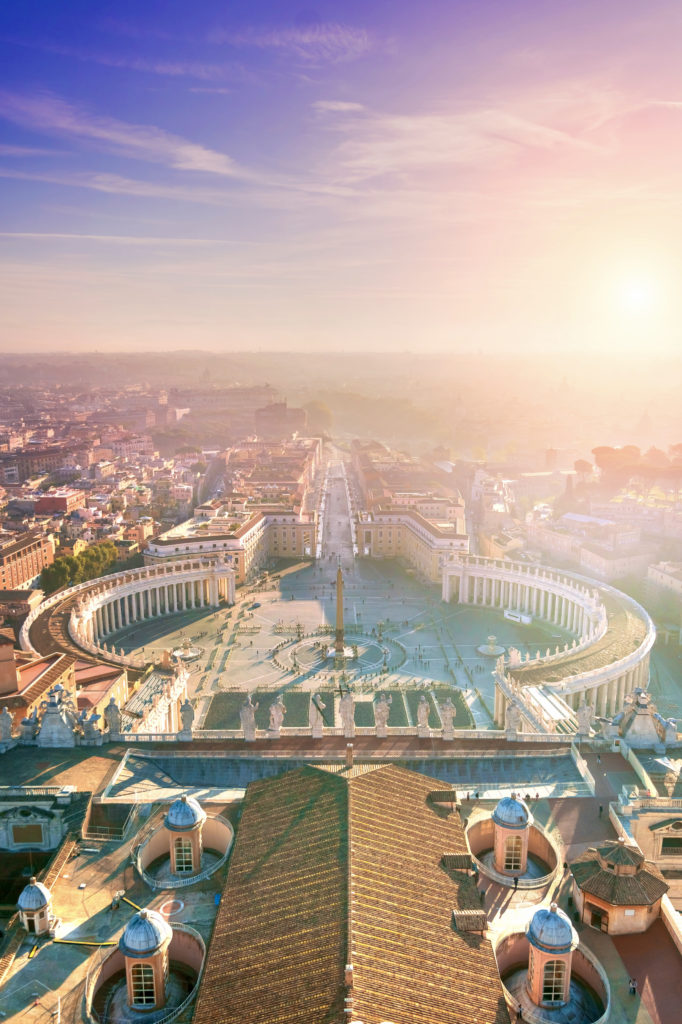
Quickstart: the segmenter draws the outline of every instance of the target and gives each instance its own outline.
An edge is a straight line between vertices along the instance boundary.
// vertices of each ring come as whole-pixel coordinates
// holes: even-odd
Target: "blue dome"
[[[24,888],[19,896],[17,903],[18,910],[27,911],[36,911],[45,907],[49,904],[51,896],[49,889],[32,877],[28,885]]]
[[[174,801],[170,806],[165,818],[165,826],[172,831],[189,831],[206,819],[206,814],[196,799],[184,795],[180,798]]]
[[[499,801],[494,811],[492,816],[495,823],[504,827],[521,829],[524,828],[532,822],[532,816],[525,802],[512,793],[511,797],[505,797]]]
[[[552,903],[550,908],[542,908],[535,912],[526,930],[526,935],[530,943],[542,951],[553,953],[568,953],[578,945],[578,936],[566,913],[557,907],[557,903]]]
[[[161,946],[172,938],[172,928],[164,918],[156,911],[142,909],[131,918],[119,940],[119,948],[123,954],[132,957],[144,957],[149,956],[156,952]]]

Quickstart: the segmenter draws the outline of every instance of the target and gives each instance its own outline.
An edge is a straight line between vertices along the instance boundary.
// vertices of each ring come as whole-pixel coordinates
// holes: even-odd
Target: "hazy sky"
[[[10,0],[0,6],[0,348],[291,349],[581,349],[678,351],[682,298],[682,6],[678,0],[355,0],[297,7],[296,2],[203,0]]]

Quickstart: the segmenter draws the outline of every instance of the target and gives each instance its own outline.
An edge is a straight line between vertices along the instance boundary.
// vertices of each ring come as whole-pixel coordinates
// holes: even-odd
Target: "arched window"
[[[564,991],[566,964],[563,960],[550,960],[544,965],[543,986],[543,992],[542,999],[543,1003],[554,1002],[563,1002],[564,998]]]
[[[187,839],[179,837],[175,841],[175,869],[177,873],[188,872],[192,872],[193,868],[193,855],[191,842]]]
[[[133,964],[131,971],[132,988],[133,986],[132,1001],[134,1005],[143,1006],[153,1006],[155,1002],[154,974],[153,969],[149,964]]]
[[[506,840],[505,847],[505,852],[504,869],[507,871],[518,871],[521,867],[522,841],[520,836],[516,835],[510,837]]]

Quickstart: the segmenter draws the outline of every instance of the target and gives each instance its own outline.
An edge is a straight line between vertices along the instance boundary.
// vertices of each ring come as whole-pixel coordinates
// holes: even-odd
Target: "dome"
[[[172,831],[183,831],[192,829],[206,819],[206,814],[196,799],[184,795],[180,798],[174,801],[170,806],[165,818],[165,826]]]
[[[49,889],[44,885],[37,881],[35,877],[31,877],[29,884],[23,889],[18,899],[17,904],[19,910],[26,911],[36,911],[45,907],[49,904],[51,897]]]
[[[526,934],[530,943],[541,950],[552,953],[568,953],[578,945],[578,937],[566,913],[557,907],[557,903],[552,903],[549,909],[542,908],[535,912],[526,930]]]
[[[124,955],[135,957],[146,957],[154,953],[172,937],[172,928],[164,918],[156,911],[142,909],[131,918],[119,940],[119,948]]]
[[[495,823],[504,827],[511,828],[524,828],[532,822],[532,816],[525,802],[512,793],[511,797],[505,797],[499,801],[494,811],[492,816]]]

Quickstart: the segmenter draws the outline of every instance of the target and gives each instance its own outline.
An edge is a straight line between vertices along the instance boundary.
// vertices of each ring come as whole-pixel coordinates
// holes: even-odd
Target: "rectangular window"
[[[662,843],[661,854],[665,856],[682,856],[682,837],[664,837]]]

